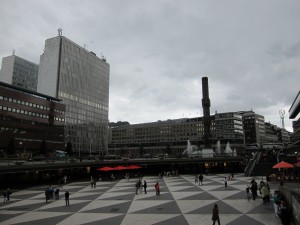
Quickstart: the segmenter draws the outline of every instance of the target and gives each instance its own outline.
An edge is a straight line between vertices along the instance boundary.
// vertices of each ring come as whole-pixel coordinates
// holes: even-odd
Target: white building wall
[[[14,65],[15,57],[13,54],[12,56],[4,57],[2,60],[2,66],[0,74],[0,81],[1,81],[8,84],[12,84],[13,71]]]
[[[50,96],[57,97],[57,91],[58,75],[59,53],[60,37],[56,37],[46,40],[45,45],[45,51],[40,57],[40,64],[38,76],[38,81],[37,92],[45,94]]]

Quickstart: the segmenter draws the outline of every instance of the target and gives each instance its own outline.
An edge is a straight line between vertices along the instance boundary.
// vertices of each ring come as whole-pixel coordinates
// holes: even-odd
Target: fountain
[[[183,155],[189,155],[187,156],[196,155],[200,155],[201,153],[201,151],[198,151],[196,146],[191,144],[191,143],[188,139],[187,143],[187,147],[182,154]]]
[[[225,149],[225,154],[230,155],[234,154],[233,153],[232,148],[231,150],[230,145],[228,141]]]
[[[233,156],[236,157],[237,156],[237,152],[235,148],[233,151]]]
[[[220,139],[217,143],[215,152],[217,155],[221,155],[221,148]]]

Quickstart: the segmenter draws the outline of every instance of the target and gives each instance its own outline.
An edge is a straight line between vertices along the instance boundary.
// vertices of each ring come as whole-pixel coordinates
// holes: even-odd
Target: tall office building
[[[2,60],[2,68],[0,72],[0,81],[9,84],[26,89],[33,91],[37,91],[37,83],[39,66],[36,64],[13,54],[13,55],[5,57]]]
[[[80,156],[85,153],[97,153],[101,154],[107,152],[108,120],[109,88],[109,77],[110,67],[104,58],[97,57],[95,53],[90,52],[63,36],[58,36],[45,41],[45,49],[40,58],[40,63],[38,85],[38,92],[46,94],[61,99],[66,106],[65,117],[65,142],[71,142],[73,148]]]
[[[245,138],[245,144],[259,144],[259,145],[266,142],[266,132],[264,116],[254,113],[256,112],[250,111],[243,111],[245,112],[240,112],[243,117],[244,132]]]

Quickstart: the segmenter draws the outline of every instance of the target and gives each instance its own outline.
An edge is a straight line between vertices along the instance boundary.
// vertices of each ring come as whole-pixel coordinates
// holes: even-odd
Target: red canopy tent
[[[99,168],[96,170],[103,171],[108,171],[115,170],[111,167],[101,167],[103,168]]]
[[[116,170],[124,170],[129,169],[127,167],[123,166],[118,166],[111,169]]]
[[[291,168],[295,167],[291,164],[283,161],[279,163],[278,163],[272,167],[275,169],[286,168]]]
[[[131,166],[127,166],[127,169],[138,169],[143,168],[141,166],[133,165],[129,165]]]

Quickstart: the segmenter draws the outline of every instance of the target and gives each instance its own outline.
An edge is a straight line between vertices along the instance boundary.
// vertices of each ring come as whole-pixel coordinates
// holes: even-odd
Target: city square
[[[135,193],[135,184],[139,178],[124,179],[113,181],[98,181],[95,188],[92,188],[89,181],[79,181],[68,183],[60,190],[60,198],[49,203],[45,202],[45,190],[48,186],[38,186],[12,192],[10,202],[0,203],[0,223],[4,225],[13,224],[23,225],[28,224],[57,224],[61,225],[68,224],[85,224],[90,225],[94,224],[121,225],[148,225],[152,224],[165,225],[178,224],[182,225],[195,224],[212,224],[212,209],[214,204],[218,204],[220,213],[220,221],[222,225],[260,225],[264,224],[273,225],[281,224],[280,219],[274,215],[273,200],[264,205],[261,197],[255,200],[247,199],[246,188],[253,178],[259,183],[262,177],[246,177],[242,174],[235,174],[233,179],[228,181],[228,187],[224,187],[224,177],[229,174],[214,174],[204,177],[202,186],[195,182],[195,175],[185,174],[161,178],[154,176],[139,177],[142,181],[146,180],[148,184],[147,193],[141,192]],[[67,189],[70,193],[70,206],[65,206],[64,194]],[[159,182],[161,190],[160,196],[155,195],[155,182]],[[277,183],[270,183],[271,193],[278,188]]]

